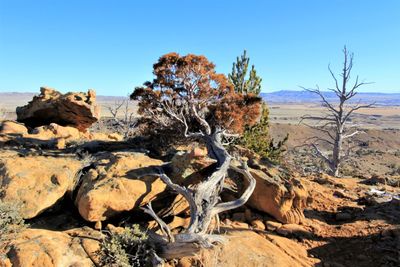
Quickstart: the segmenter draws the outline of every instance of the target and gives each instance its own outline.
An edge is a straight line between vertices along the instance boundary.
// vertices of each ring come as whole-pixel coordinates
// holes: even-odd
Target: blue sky
[[[218,72],[228,73],[236,57],[246,48],[253,64],[263,79],[263,92],[270,92],[280,90],[299,90],[299,85],[311,87],[318,83],[323,88],[333,85],[327,67],[329,62],[334,70],[339,71],[342,58],[341,49],[345,43],[355,54],[354,74],[376,83],[365,87],[360,91],[400,92],[400,0],[329,0],[221,1],[112,1],[0,0],[0,91],[38,92],[40,86],[48,85],[63,91],[83,91],[93,87],[101,95],[126,95],[136,86],[152,78],[152,65],[161,55],[170,52],[203,54],[216,64]]]

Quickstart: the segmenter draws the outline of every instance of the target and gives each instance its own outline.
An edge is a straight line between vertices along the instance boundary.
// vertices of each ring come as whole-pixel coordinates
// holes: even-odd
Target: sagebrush
[[[7,246],[10,241],[15,238],[16,234],[17,234],[27,227],[22,216],[20,212],[20,205],[15,203],[5,202],[0,199],[0,258],[7,252]]]
[[[148,237],[146,233],[141,230],[139,225],[134,225],[131,227],[125,227],[122,231],[112,232],[107,232],[106,236],[101,244],[101,262],[102,266],[120,267],[143,266],[152,266],[152,258],[155,251],[148,241]]]

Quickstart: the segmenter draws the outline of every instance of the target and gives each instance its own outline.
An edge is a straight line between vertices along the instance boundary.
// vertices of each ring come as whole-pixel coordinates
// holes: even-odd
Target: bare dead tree
[[[109,106],[107,107],[109,111],[116,126],[117,132],[122,134],[123,135],[125,139],[131,137],[134,130],[134,128],[137,122],[136,118],[135,113],[132,109],[131,104],[131,100],[128,98],[121,101],[116,101],[113,106]]]
[[[139,100],[140,112],[147,115],[164,127],[172,127],[178,130],[182,130],[185,137],[193,139],[201,140],[206,144],[209,156],[216,160],[216,167],[213,173],[197,184],[186,187],[173,182],[161,168],[157,168],[150,174],[159,176],[166,185],[185,198],[189,204],[190,210],[190,222],[188,228],[176,235],[172,235],[168,225],[153,211],[151,204],[142,209],[157,221],[164,235],[157,237],[163,248],[159,256],[168,259],[183,257],[198,252],[201,247],[208,248],[224,239],[220,236],[210,233],[210,225],[214,217],[218,222],[218,214],[241,206],[248,200],[255,188],[255,180],[249,172],[246,164],[235,164],[223,144],[225,137],[237,136],[229,130],[234,122],[231,118],[223,116],[222,120],[218,120],[218,108],[222,108],[224,112],[228,112],[231,105],[244,96],[235,94],[225,76],[215,73],[213,64],[209,62],[205,57],[192,55],[181,57],[175,53],[171,53],[160,58],[158,63],[154,64],[154,73],[158,78],[146,88],[136,88],[131,98]],[[225,186],[224,181],[229,169],[240,173],[242,177],[248,181],[248,186],[239,198],[233,201],[221,202],[220,195]],[[244,120],[235,122],[244,127]],[[236,115],[244,111],[234,109]]]
[[[312,129],[319,131],[322,135],[314,136],[308,140],[312,142],[311,146],[315,149],[316,154],[329,166],[330,174],[336,177],[339,175],[339,169],[342,162],[349,157],[349,150],[345,154],[343,150],[343,142],[351,138],[361,132],[348,124],[349,120],[355,111],[364,108],[372,107],[375,103],[365,104],[358,103],[356,104],[351,104],[351,99],[357,95],[357,89],[362,86],[370,83],[359,81],[359,77],[357,76],[354,83],[350,82],[353,65],[353,60],[354,54],[349,52],[345,46],[343,50],[344,59],[342,72],[340,73],[341,80],[338,79],[328,64],[328,69],[335,83],[335,87],[327,90],[334,92],[337,97],[338,102],[333,101],[329,102],[323,92],[318,86],[314,89],[301,87],[307,91],[313,93],[319,96],[323,105],[326,109],[326,114],[319,116],[306,115],[301,118],[301,122]],[[321,142],[330,147],[331,147],[331,154],[324,152],[320,147]]]

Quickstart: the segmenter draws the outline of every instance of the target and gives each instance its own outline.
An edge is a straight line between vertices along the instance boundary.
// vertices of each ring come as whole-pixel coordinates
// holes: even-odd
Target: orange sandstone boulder
[[[304,218],[303,210],[307,206],[308,194],[303,185],[298,181],[294,179],[288,180],[282,177],[282,175],[278,169],[270,169],[267,173],[261,170],[251,169],[250,172],[256,180],[256,187],[252,195],[246,204],[256,209],[267,213],[273,216],[274,218],[283,223],[300,223]]]
[[[25,219],[32,218],[39,214],[43,211],[52,206],[60,199],[71,189],[75,181],[75,177],[82,166],[80,162],[73,158],[61,158],[41,156],[31,156],[21,157],[15,152],[11,152],[3,151],[0,157],[0,184],[3,191],[0,197],[2,201],[17,203],[21,204],[21,211],[22,215]]]
[[[22,124],[14,121],[6,120],[8,121],[3,121],[0,126],[0,134],[6,134],[23,135],[28,133],[28,129]]]
[[[51,88],[41,87],[40,90],[41,91],[40,95],[36,96],[26,105],[21,107],[17,107],[16,111],[17,115],[17,121],[22,122],[26,125],[32,128],[45,125],[49,125],[51,123],[56,123],[62,126],[71,126],[83,131],[84,131],[100,118],[100,109],[96,102],[96,95],[93,90],[89,90],[88,93],[71,93],[63,94]]]
[[[128,211],[146,204],[166,189],[166,185],[162,182],[160,178],[155,176],[142,176],[149,171],[149,166],[159,166],[164,163],[159,160],[153,159],[141,153],[119,153],[106,158],[103,162],[99,162],[96,168],[91,170],[84,176],[76,198],[75,203],[81,215],[85,220],[94,222],[103,221],[123,211]]]
[[[98,242],[92,239],[89,241],[97,244],[82,245],[82,241],[87,239],[78,237],[74,238],[67,233],[38,229],[28,229],[18,235],[16,239],[11,242],[6,262],[10,262],[11,266],[28,267],[48,267],[69,266],[90,267],[95,266],[91,258],[94,252],[91,250],[98,249]],[[89,251],[85,250],[89,248]]]

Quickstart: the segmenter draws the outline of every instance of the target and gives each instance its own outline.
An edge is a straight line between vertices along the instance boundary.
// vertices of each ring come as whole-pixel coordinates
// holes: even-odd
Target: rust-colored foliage
[[[169,53],[159,58],[159,59],[153,66],[153,73],[156,78],[151,82],[146,82],[143,87],[139,87],[131,94],[131,98],[139,101],[139,113],[145,116],[151,117],[162,125],[171,127],[175,123],[183,125],[186,123],[191,131],[204,130],[205,125],[202,119],[209,125],[212,131],[218,126],[235,133],[241,133],[245,126],[249,126],[254,124],[260,116],[261,106],[261,99],[253,94],[244,95],[234,92],[233,87],[225,75],[216,73],[214,64],[205,57],[191,54],[185,56],[181,56],[176,53]]]

